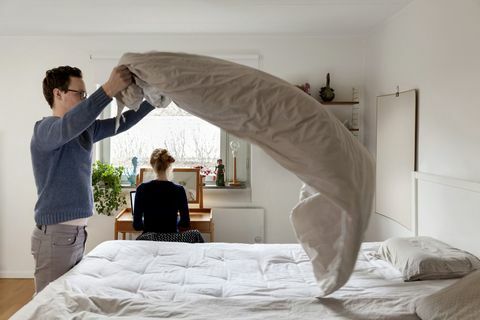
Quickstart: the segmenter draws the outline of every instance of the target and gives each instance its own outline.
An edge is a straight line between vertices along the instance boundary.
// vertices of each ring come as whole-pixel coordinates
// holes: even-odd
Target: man
[[[87,222],[93,211],[93,200],[91,182],[92,153],[93,143],[127,130],[155,108],[145,101],[137,112],[131,110],[124,113],[124,119],[115,133],[115,119],[96,120],[106,106],[111,102],[113,97],[132,83],[132,75],[125,66],[119,66],[113,69],[109,79],[104,85],[87,98],[85,86],[81,72],[77,67],[63,66],[47,71],[43,83],[43,93],[52,111],[52,115],[36,122],[30,147],[34,174],[38,197],[35,207],[35,218],[36,226],[32,235],[32,251],[35,261],[35,279],[36,293],[40,292],[46,285],[66,272],[81,260],[83,255],[87,236],[86,228]]]

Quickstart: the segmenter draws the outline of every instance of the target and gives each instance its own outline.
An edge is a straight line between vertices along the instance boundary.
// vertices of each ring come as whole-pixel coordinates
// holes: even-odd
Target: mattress
[[[195,244],[141,241],[107,241],[96,247],[73,269],[49,285],[11,318],[14,319],[91,319],[114,318],[249,319],[416,319],[413,303],[417,297],[431,293],[452,283],[454,280],[403,282],[401,274],[386,262],[377,258],[376,251],[380,243],[363,243],[352,275],[346,285],[326,298],[317,298],[320,292],[315,280],[310,259],[299,244],[241,244],[213,243]]]

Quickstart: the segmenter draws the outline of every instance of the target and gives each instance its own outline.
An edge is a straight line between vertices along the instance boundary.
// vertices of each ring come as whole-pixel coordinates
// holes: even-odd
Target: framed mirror
[[[188,202],[191,203],[197,204],[201,203],[201,194],[200,183],[201,185],[200,168],[174,168],[172,181],[184,187],[186,192]],[[152,168],[141,168],[139,174],[137,181],[137,186],[142,183],[154,180],[156,176]]]
[[[415,222],[411,208],[412,198],[412,172],[416,170],[416,90],[410,90],[397,94],[384,95],[377,97],[377,141],[376,164],[376,192],[375,203],[376,213],[383,215],[399,223],[408,229],[413,230]]]

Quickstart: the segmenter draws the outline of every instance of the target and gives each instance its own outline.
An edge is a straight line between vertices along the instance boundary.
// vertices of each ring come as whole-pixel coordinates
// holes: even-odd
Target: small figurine
[[[137,173],[138,159],[135,155],[131,160],[133,167],[131,171],[132,172],[127,173],[127,178],[130,183],[131,186],[136,186],[136,179]]]
[[[218,159],[217,162],[217,166],[215,166],[216,181],[216,185],[219,186],[225,186],[224,166],[222,163],[222,159]]]

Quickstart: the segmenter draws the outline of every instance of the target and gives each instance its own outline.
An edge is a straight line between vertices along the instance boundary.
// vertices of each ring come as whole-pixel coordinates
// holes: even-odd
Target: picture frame
[[[188,203],[195,204],[201,204],[202,200],[201,187],[201,183],[200,168],[174,168],[172,181],[184,187],[187,197]],[[140,168],[139,174],[137,178],[137,186],[143,183],[156,179],[155,171],[151,168]]]

